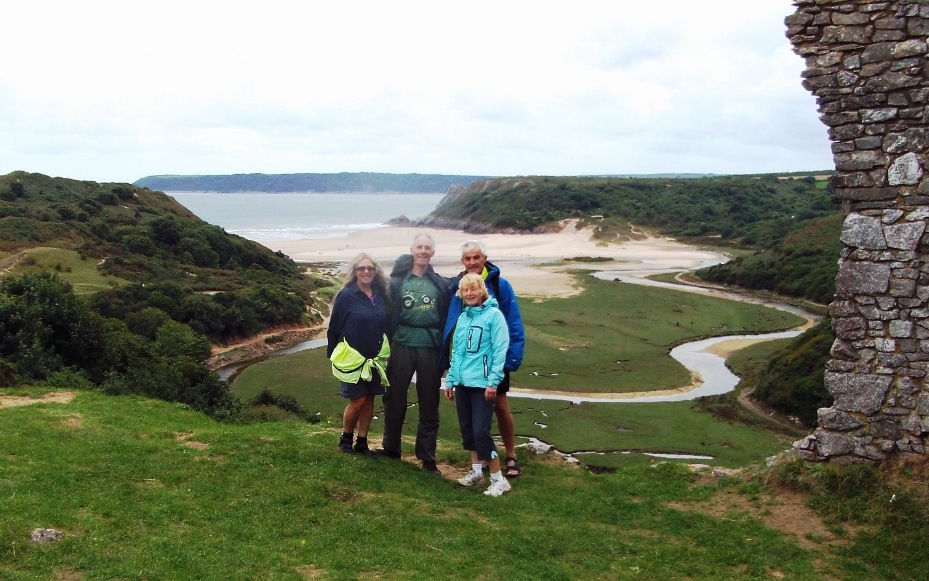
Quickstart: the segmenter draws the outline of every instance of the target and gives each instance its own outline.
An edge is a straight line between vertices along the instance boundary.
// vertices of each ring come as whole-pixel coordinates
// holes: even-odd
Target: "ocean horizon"
[[[271,193],[165,192],[206,222],[221,227],[228,233],[259,241],[278,241],[335,238],[346,236],[353,231],[379,228],[392,219],[404,216],[412,220],[424,217],[436,208],[445,195],[444,193],[407,194],[403,193]]]

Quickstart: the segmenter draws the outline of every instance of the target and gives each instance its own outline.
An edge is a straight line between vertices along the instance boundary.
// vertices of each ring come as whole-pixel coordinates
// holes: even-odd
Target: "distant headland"
[[[465,186],[475,181],[486,179],[492,176],[427,174],[397,174],[366,172],[340,173],[250,174],[216,175],[160,175],[144,177],[136,181],[133,185],[166,192],[218,192],[222,193],[265,192],[280,193],[293,192],[380,192],[417,193],[445,193],[453,186]]]

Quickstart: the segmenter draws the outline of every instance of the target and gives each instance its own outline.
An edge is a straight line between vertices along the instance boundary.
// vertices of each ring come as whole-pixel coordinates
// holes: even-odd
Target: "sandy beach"
[[[593,241],[589,229],[576,229],[574,221],[568,221],[560,232],[548,234],[495,234],[477,235],[457,230],[427,229],[436,239],[436,254],[432,262],[438,273],[450,277],[461,270],[459,245],[468,239],[480,239],[487,245],[489,260],[498,266],[520,296],[535,297],[570,296],[576,292],[574,281],[566,269],[591,268],[617,270],[629,272],[695,268],[705,262],[720,259],[720,254],[701,250],[664,238],[651,238],[614,244],[604,244]],[[307,263],[333,262],[344,265],[360,252],[368,252],[384,267],[389,269],[398,256],[408,252],[413,237],[423,229],[385,226],[380,228],[357,231],[340,238],[281,241],[256,240],[267,247],[283,253],[298,262]],[[588,262],[573,260],[580,258],[608,259],[613,262]]]

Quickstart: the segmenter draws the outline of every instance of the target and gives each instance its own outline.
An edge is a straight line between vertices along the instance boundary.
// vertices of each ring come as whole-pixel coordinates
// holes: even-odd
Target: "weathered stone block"
[[[859,446],[854,450],[855,457],[870,461],[875,463],[883,461],[887,458],[887,454],[876,448],[869,446]],[[843,463],[849,464],[856,463],[853,456]]]
[[[905,432],[917,436],[921,435],[923,431],[922,428],[920,418],[917,414],[911,413],[906,418],[901,421],[901,429]]]
[[[879,410],[893,379],[890,375],[839,373],[825,372],[825,385],[835,400],[833,406],[837,410],[854,413],[863,413],[869,415]]]
[[[834,156],[837,169],[844,171],[865,170],[882,165],[884,161],[881,151],[867,150],[863,151],[854,151],[847,154],[838,155]]]
[[[831,408],[820,408],[818,411],[818,425],[825,429],[843,431],[848,431],[862,427],[864,423],[853,415]]]
[[[929,417],[929,392],[924,392],[920,393],[917,397],[917,401],[916,412],[922,416]]]
[[[873,77],[867,80],[864,84],[864,91],[871,93],[885,93],[902,90],[914,87],[920,84],[920,79],[916,77],[900,72],[890,71]]]
[[[877,303],[880,309],[885,311],[894,309],[897,305],[897,298],[883,296],[878,298]]]
[[[835,300],[829,306],[829,312],[832,317],[835,318],[854,315],[858,313],[857,306],[852,301],[844,300]],[[929,295],[929,285],[925,289],[928,297]]]
[[[889,291],[892,296],[897,297],[910,297],[915,295],[916,281],[907,279],[894,279],[890,281]]]
[[[915,153],[910,152],[903,155],[894,160],[891,165],[888,172],[888,183],[891,185],[911,185],[916,184],[923,175],[923,171]]]
[[[837,339],[834,341],[829,353],[833,358],[840,359],[847,361],[854,361],[858,359],[858,351],[854,349],[851,345],[846,342]]]
[[[877,438],[891,440],[898,440],[901,435],[901,430],[898,422],[887,420],[880,420],[882,421],[873,422],[871,426],[871,433]]]
[[[839,433],[816,430],[817,443],[816,448],[818,453],[826,457],[838,456],[851,453],[855,450],[855,445],[850,437]]]
[[[835,13],[831,15],[831,23],[837,25],[845,26],[854,25],[862,25],[870,23],[870,18],[867,14],[856,12],[846,14],[844,13]]]
[[[914,335],[914,326],[913,322],[909,321],[894,320],[889,322],[889,332],[891,337],[900,339],[903,338],[908,338]]]
[[[918,39],[910,39],[896,44],[892,51],[892,56],[896,58],[903,58],[911,56],[924,55],[927,51],[927,44],[925,40],[917,38]]]
[[[886,200],[896,198],[898,193],[896,188],[884,187],[876,187],[872,188],[849,188],[840,190],[835,192],[834,197],[839,200],[866,201]]]
[[[888,247],[884,235],[884,230],[880,219],[855,213],[851,213],[845,218],[842,232],[840,236],[841,241],[847,245],[858,248],[873,249],[884,249]]]
[[[925,222],[919,221],[913,221],[898,224],[886,225],[883,230],[884,238],[888,247],[908,251],[915,251],[926,228]]]
[[[888,290],[891,271],[890,266],[886,264],[878,264],[863,262],[844,261],[840,266],[836,279],[837,294],[883,294]]]
[[[866,324],[864,319],[860,317],[851,317],[834,320],[833,327],[838,338],[846,341],[850,341],[858,339],[863,339],[866,335]]]

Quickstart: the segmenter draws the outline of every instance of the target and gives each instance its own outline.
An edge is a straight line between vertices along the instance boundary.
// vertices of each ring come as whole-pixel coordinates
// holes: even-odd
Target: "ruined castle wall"
[[[795,443],[795,451],[808,460],[876,463],[893,456],[926,455],[929,430],[929,236],[925,231],[929,214],[929,123],[929,0],[862,1],[850,0],[795,0],[796,12],[785,20],[794,50],[806,60],[803,84],[816,98],[821,118],[828,127],[836,170],[832,185],[847,212],[841,237],[845,246],[839,259],[836,296],[830,307],[836,338],[825,374],[826,386],[834,399],[833,406],[820,409],[815,433]]]

